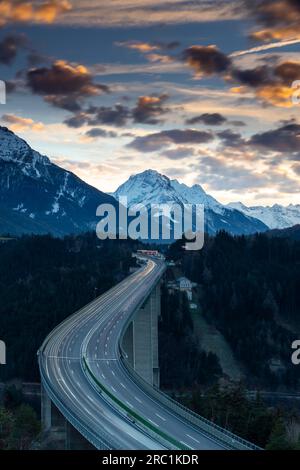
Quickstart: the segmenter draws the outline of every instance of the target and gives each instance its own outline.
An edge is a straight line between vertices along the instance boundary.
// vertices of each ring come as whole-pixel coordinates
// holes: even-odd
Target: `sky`
[[[0,0],[0,80],[5,81],[7,89],[7,103],[0,105],[0,125],[7,126],[37,150],[62,167],[72,171],[85,181],[105,192],[112,192],[130,176],[150,168],[190,185],[199,184],[222,203],[240,201],[247,205],[300,204],[300,80],[300,0],[109,0],[42,0],[36,1]]]

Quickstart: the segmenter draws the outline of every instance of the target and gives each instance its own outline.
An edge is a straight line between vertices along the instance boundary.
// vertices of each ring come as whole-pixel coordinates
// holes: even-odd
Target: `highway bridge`
[[[43,392],[42,414],[45,427],[51,426],[51,405],[56,407],[68,422],[96,449],[119,449],[126,450],[147,449],[151,450],[170,449],[197,450],[252,449],[259,449],[252,444],[211,423],[171,400],[138,373],[138,367],[129,360],[128,351],[124,351],[124,337],[137,312],[150,302],[151,295],[159,290],[159,285],[165,270],[165,263],[161,260],[143,257],[143,264],[139,269],[113,288],[70,317],[52,331],[39,350],[38,356]]]

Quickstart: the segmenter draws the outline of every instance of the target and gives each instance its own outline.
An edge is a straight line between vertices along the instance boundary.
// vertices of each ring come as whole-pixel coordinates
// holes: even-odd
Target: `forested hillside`
[[[199,252],[185,252],[182,248],[182,244],[180,240],[169,249],[169,257],[182,262],[182,269],[186,276],[198,283],[202,311],[208,321],[214,324],[223,334],[229,343],[235,355],[246,367],[249,386],[268,387],[274,389],[278,387],[293,389],[299,384],[300,368],[291,363],[291,342],[300,337],[300,324],[299,320],[300,304],[300,241],[283,238],[274,238],[262,234],[249,237],[234,237],[221,231],[215,238],[207,237],[204,248]]]
[[[184,387],[190,388],[192,386],[202,385],[206,386],[215,382],[223,374],[217,358],[214,354],[205,352],[200,349],[193,332],[193,323],[189,307],[189,303],[185,294],[180,292],[169,294],[167,288],[163,288],[162,295],[162,313],[159,324],[159,357],[161,377],[161,387],[170,390],[177,390]]]
[[[129,267],[136,262],[131,256],[136,244],[129,241],[99,241],[93,233],[80,236],[58,239],[48,236],[28,236],[0,244],[0,339],[6,342],[7,350],[7,365],[0,369],[0,382],[13,378],[20,378],[26,381],[38,381],[39,377],[36,354],[44,339],[51,330],[66,317],[98,296],[118,282],[127,275]]]

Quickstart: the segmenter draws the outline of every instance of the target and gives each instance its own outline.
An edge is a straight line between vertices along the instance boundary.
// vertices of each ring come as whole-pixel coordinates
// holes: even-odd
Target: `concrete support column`
[[[133,321],[133,340],[134,362],[134,369],[144,380],[153,385],[153,378],[152,335],[152,297],[151,295],[144,305],[138,311]]]
[[[137,311],[124,336],[123,341],[123,347],[128,357],[126,358],[129,363],[140,376],[146,381],[152,385],[159,387],[159,370],[158,347],[158,318],[161,313],[160,284],[158,284],[152,291],[150,295],[141,308]]]

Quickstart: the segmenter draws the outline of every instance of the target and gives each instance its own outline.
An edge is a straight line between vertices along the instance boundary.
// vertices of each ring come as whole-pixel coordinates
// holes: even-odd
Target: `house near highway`
[[[183,292],[185,292],[189,301],[193,301],[193,288],[197,286],[197,284],[191,281],[187,278],[185,277],[180,277],[173,281],[169,281],[167,285],[168,289],[171,294],[172,290],[173,292],[176,290]]]

